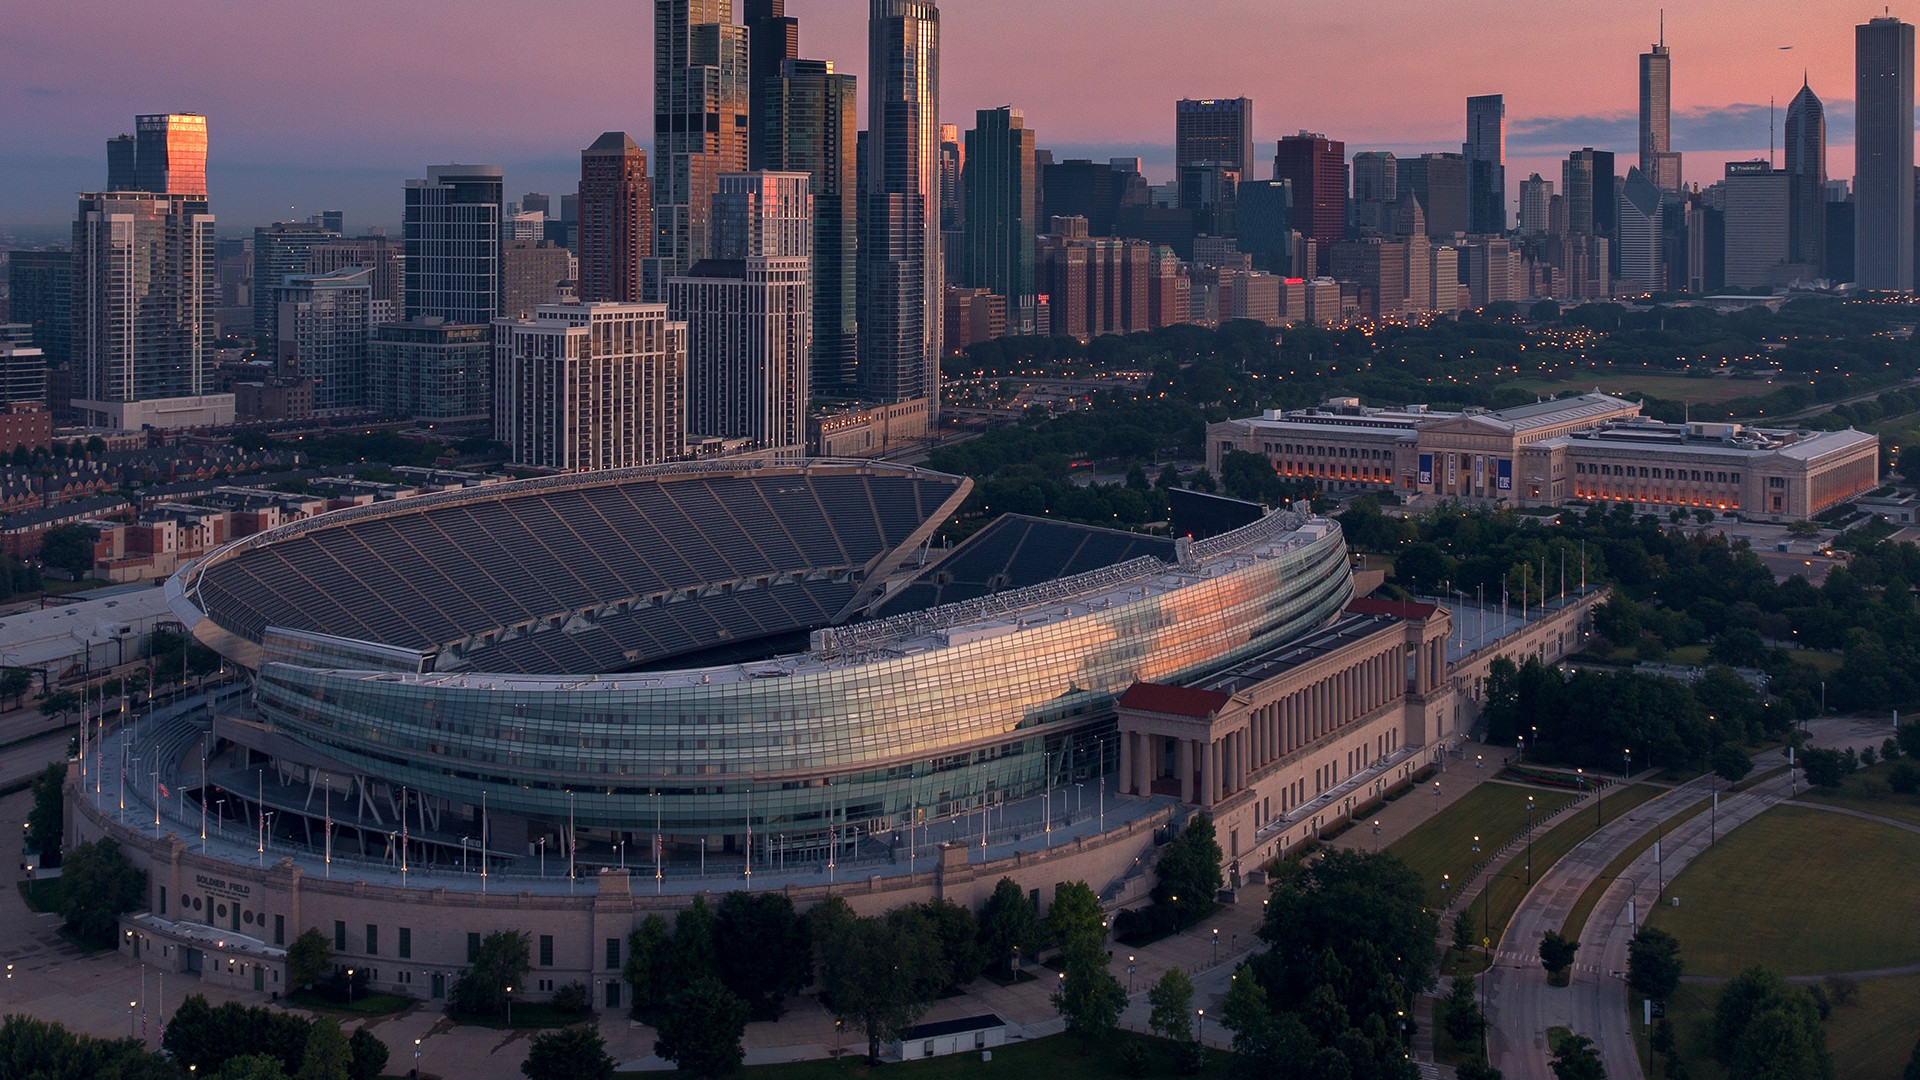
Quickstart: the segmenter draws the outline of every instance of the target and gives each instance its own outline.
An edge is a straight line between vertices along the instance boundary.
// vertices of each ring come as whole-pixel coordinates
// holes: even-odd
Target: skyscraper
[[[582,153],[578,201],[579,226],[577,295],[584,302],[609,301],[638,302],[642,294],[642,261],[652,254],[654,231],[651,184],[647,176],[647,156],[625,132],[606,132]]]
[[[1855,251],[1856,281],[1861,289],[1909,292],[1914,288],[1913,252],[1915,181],[1914,161],[1915,79],[1915,37],[1913,25],[1892,17],[1878,17],[1856,27],[1856,108]]]
[[[685,454],[684,379],[686,360],[686,326],[668,319],[665,305],[610,303],[543,305],[530,320],[500,319],[493,323],[494,373],[493,438],[508,446],[514,464],[565,472],[630,467],[676,460]]]
[[[654,60],[655,145],[653,199],[656,233],[653,254],[643,263],[643,294],[649,301],[658,300],[662,283],[711,253],[709,213],[720,174],[746,170],[748,151],[750,61],[746,28],[732,24],[732,0],[655,0]]]
[[[803,172],[757,172],[722,175],[714,200],[714,257],[722,260],[761,257],[811,257],[813,252],[813,207],[809,176]]]
[[[1537,173],[1532,173],[1520,186],[1519,221],[1520,234],[1524,236],[1538,236],[1547,234],[1550,230],[1550,207],[1554,198],[1554,182],[1543,178]]]
[[[768,149],[767,166],[776,170],[810,173],[814,212],[813,261],[813,337],[810,389],[846,392],[857,382],[858,315],[856,290],[859,219],[857,153],[858,122],[855,75],[835,74],[831,61],[793,60],[785,62],[777,87],[768,100],[764,143]]]
[[[1725,285],[1731,288],[1752,288],[1780,284],[1778,268],[1789,260],[1789,177],[1763,158],[1751,161],[1727,163],[1723,190]]]
[[[136,116],[134,190],[205,198],[208,193],[207,182],[208,130],[205,116],[196,114],[153,114]]]
[[[1290,182],[1283,180],[1247,180],[1239,185],[1236,195],[1237,247],[1250,255],[1255,269],[1278,275],[1294,274],[1291,260],[1294,233],[1292,229],[1293,199]]]
[[[429,167],[428,178],[406,181],[403,232],[405,251],[405,317],[431,316],[456,324],[488,324],[501,309],[502,167],[489,165],[446,165]]]
[[[49,367],[63,367],[68,363],[71,320],[73,257],[71,252],[63,248],[38,251],[15,250],[8,257],[9,321],[32,325],[32,344],[41,349]],[[66,402],[57,402],[59,408],[66,408]]]
[[[1563,166],[1562,189],[1567,201],[1569,233],[1604,236],[1612,240],[1615,235],[1616,209],[1614,197],[1614,153],[1588,147],[1571,153]]]
[[[1233,172],[1236,180],[1248,178],[1253,161],[1253,101],[1245,97],[1233,99],[1179,100],[1176,105],[1175,158],[1176,178],[1180,186],[1180,206],[1184,208],[1211,207],[1217,198],[1210,197],[1215,193],[1194,190],[1199,184],[1217,188],[1220,169]]]
[[[1448,153],[1427,153],[1415,158],[1398,160],[1399,194],[1411,194],[1421,202],[1429,237],[1450,237],[1457,233],[1478,232],[1473,226],[1472,213],[1474,197],[1470,164],[1463,155]]]
[[[1399,198],[1397,159],[1393,153],[1384,151],[1368,151],[1354,154],[1352,158],[1352,198],[1356,201],[1392,204]]]
[[[306,222],[277,222],[272,225],[255,227],[253,250],[254,308],[253,331],[256,338],[263,343],[274,339],[279,323],[279,288],[288,276],[308,272],[311,252],[315,247],[341,238],[317,224]]]
[[[1470,231],[1477,233],[1502,233],[1507,227],[1505,164],[1506,140],[1504,95],[1494,94],[1467,98],[1467,137],[1462,151],[1469,163],[1472,188],[1470,198]]]
[[[939,362],[942,351],[944,285],[939,245],[938,158],[939,76],[939,8],[932,0],[871,0],[869,30],[869,112],[866,199],[860,255],[864,269],[859,296],[866,305],[860,317],[860,375],[865,392],[884,402],[925,401],[930,432],[937,425],[939,410]]]
[[[1803,77],[1803,87],[1789,105],[1784,129],[1786,146],[1785,162],[1789,188],[1789,262],[1811,266],[1817,274],[1823,272],[1826,261],[1826,127],[1823,105]]]
[[[1662,257],[1662,192],[1637,168],[1631,168],[1620,194],[1617,207],[1621,270],[1619,279],[1624,283],[1632,283],[1647,291],[1661,291],[1665,286],[1665,263]]]
[[[799,58],[799,39],[798,20],[784,14],[784,0],[745,0],[743,18],[748,33],[749,51],[749,89],[748,168],[754,170],[776,168],[768,162],[769,147],[766,120],[772,81],[781,77],[785,61]]]
[[[277,326],[274,335],[279,373],[313,380],[313,408],[320,413],[360,409],[368,404],[367,384],[373,314],[372,269],[346,268],[323,274],[293,274],[274,288]]]
[[[1344,235],[1347,195],[1345,143],[1303,131],[1298,134],[1280,139],[1274,161],[1274,178],[1290,181],[1292,185],[1294,230],[1317,245],[1317,273],[1323,276],[1329,268],[1332,245],[1340,241]]]
[[[1663,24],[1661,40],[1639,57],[1639,166],[1642,173],[1663,193],[1679,193],[1682,182],[1681,155],[1671,149],[1671,55],[1664,41]]]
[[[1039,230],[1036,215],[1035,132],[1025,128],[1022,111],[1004,107],[977,111],[976,127],[966,135],[965,201],[968,209],[964,233],[963,275],[957,283],[972,288],[982,288],[1006,298],[1009,333],[1033,334],[1037,296],[1035,284],[1035,239]]]

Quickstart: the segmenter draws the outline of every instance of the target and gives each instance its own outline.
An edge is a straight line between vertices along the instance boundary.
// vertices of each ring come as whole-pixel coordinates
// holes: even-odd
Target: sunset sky
[[[301,5],[280,0],[9,0],[0,23],[0,227],[58,226],[71,218],[74,192],[104,184],[104,142],[141,112],[194,111],[210,117],[212,205],[225,233],[338,207],[352,230],[399,223],[402,181],[448,161],[504,164],[509,195],[573,190],[579,151],[604,130],[623,129],[651,147],[651,4],[644,0],[339,0]],[[1057,157],[1140,155],[1152,180],[1169,179],[1175,98],[1246,95],[1254,99],[1259,154],[1270,155],[1274,138],[1305,128],[1345,140],[1349,150],[1459,151],[1468,94],[1504,93],[1508,106],[1510,187],[1535,169],[1555,181],[1565,151],[1587,145],[1631,155],[1636,150],[1637,57],[1658,35],[1659,3],[1550,0],[1110,0],[1098,4],[1037,0],[947,0],[943,4],[943,119],[969,127],[976,108],[1014,104]],[[1783,110],[1806,72],[1828,108],[1831,175],[1852,175],[1853,28],[1883,5],[1822,0],[1681,0],[1666,11],[1667,40],[1674,53],[1674,139],[1689,181],[1712,182],[1726,160],[1766,155],[1770,95]],[[801,53],[865,74],[865,0],[787,0],[801,24]],[[1910,21],[1920,10],[1912,0],[1891,10]]]

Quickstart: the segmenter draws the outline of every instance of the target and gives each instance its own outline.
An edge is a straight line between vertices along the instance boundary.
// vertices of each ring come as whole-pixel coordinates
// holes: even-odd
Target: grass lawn
[[[1600,899],[1615,878],[1659,839],[1659,829],[1635,841],[1609,864],[1604,870],[1583,892],[1570,912],[1561,932],[1565,936],[1578,941],[1585,924]],[[1671,832],[1674,827],[1709,809],[1712,800],[1709,796],[1677,814],[1666,823],[1665,832]]]
[[[354,1016],[380,1016],[399,1012],[416,1003],[417,999],[401,995],[381,992],[356,994],[351,1005],[312,990],[299,990],[285,996],[288,1005],[321,1013]]]
[[[56,911],[60,900],[60,879],[56,878],[24,880],[17,883],[17,887],[30,910],[43,913]]]
[[[1487,929],[1484,934],[1497,949],[1510,919],[1529,889],[1526,878],[1524,853],[1516,852],[1516,856],[1497,877],[1491,878],[1471,909]],[[1582,806],[1543,834],[1537,832],[1532,845],[1532,878],[1537,881],[1561,857],[1597,830],[1596,815]],[[1645,802],[1665,793],[1664,789],[1638,784],[1612,790],[1601,803],[1605,820],[1610,821]]]
[[[1681,907],[1658,906],[1648,921],[1678,937],[1689,973],[1730,976],[1760,959],[1786,975],[1850,972],[1920,962],[1920,927],[1912,918],[1920,906],[1920,880],[1910,872],[1920,861],[1920,836],[1859,819],[1787,805],[1774,808],[1720,838],[1716,847],[1693,861],[1669,886],[1666,894],[1681,900]]]
[[[1843,656],[1835,653],[1815,650],[1795,649],[1787,649],[1787,653],[1793,661],[1807,664],[1815,668],[1824,676],[1830,676],[1842,666]]]
[[[499,1029],[534,1029],[566,1027],[589,1019],[591,1015],[558,1009],[546,1003],[515,1003],[511,1009],[512,1023],[508,1024],[503,1016],[483,1016],[461,1013],[448,1013],[452,1020],[458,1024]],[[401,998],[402,1006],[412,1003],[412,999]]]
[[[1801,800],[1842,807],[1897,820],[1920,826],[1920,795],[1904,795],[1893,792],[1887,787],[1886,777],[1892,765],[1880,763],[1870,768],[1860,770],[1843,778],[1842,786],[1837,789],[1816,788],[1807,790],[1797,797]]]
[[[1825,1028],[1835,1076],[1853,1080],[1900,1080],[1913,1049],[1916,1032],[1920,1032],[1920,976],[1901,976],[1860,982],[1858,1003],[1851,1007],[1836,1007]],[[1727,1075],[1710,1054],[1710,1021],[1721,988],[1713,985],[1684,984],[1668,1004],[1668,1017],[1673,1021],[1680,1053],[1694,1080],[1723,1080]],[[1666,1075],[1664,1060],[1657,1071],[1649,1066],[1648,1032],[1640,1023],[1636,994],[1632,1027],[1644,1071],[1648,1077],[1663,1080]]]
[[[904,1063],[888,1063],[875,1070],[864,1064],[864,1040],[849,1038],[846,1054],[839,1061],[821,1060],[744,1068],[738,1075],[759,1080],[854,1080],[871,1077],[905,1077],[911,1080],[947,1080],[954,1077],[1045,1077],[1049,1080],[1102,1080],[1127,1075],[1119,1048],[1130,1042],[1146,1043],[1151,1050],[1149,1076],[1174,1076],[1173,1045],[1159,1039],[1124,1031],[1092,1044],[1066,1034],[992,1047],[993,1061],[985,1062],[973,1052]],[[1195,1076],[1223,1079],[1238,1075],[1231,1054],[1209,1049],[1206,1067]]]
[[[1537,823],[1574,800],[1572,794],[1531,789],[1503,783],[1483,782],[1387,848],[1423,877],[1431,903],[1444,904],[1451,894],[1440,889],[1443,874],[1448,875],[1456,889],[1469,878],[1475,864],[1489,857],[1510,838],[1524,834],[1528,820],[1527,801],[1530,796],[1536,800],[1534,819]],[[1480,836],[1481,853],[1472,852],[1473,837]],[[1358,823],[1363,830],[1372,828],[1369,822]]]
[[[1700,403],[1719,403],[1745,397],[1765,396],[1774,389],[1772,380],[1704,378],[1627,373],[1615,374],[1605,370],[1581,371],[1569,378],[1528,378],[1502,383],[1523,389],[1556,392],[1571,389],[1586,391],[1597,385],[1603,393],[1616,394],[1637,392],[1666,400]]]

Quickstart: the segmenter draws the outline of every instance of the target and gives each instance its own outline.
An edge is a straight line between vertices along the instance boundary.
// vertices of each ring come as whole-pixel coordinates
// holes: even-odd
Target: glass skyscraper
[[[1682,187],[1681,155],[1671,149],[1671,55],[1663,39],[1640,57],[1639,74],[1639,161],[1641,173],[1664,193],[1678,193]]]
[[[858,368],[857,241],[859,228],[856,76],[835,73],[831,61],[798,59],[784,62],[780,79],[766,97],[765,131],[757,134],[766,148],[765,162],[770,169],[810,173],[814,211],[813,268],[813,343],[811,351],[811,385],[816,391],[847,392],[856,388]]]
[[[643,299],[658,303],[665,278],[684,273],[693,262],[711,256],[710,205],[721,174],[745,171],[748,157],[750,63],[747,28],[732,24],[732,0],[655,0],[654,77],[655,128],[653,204],[656,235],[652,256],[643,262]]]
[[[578,203],[578,296],[583,302],[606,301],[637,302],[642,294],[642,263],[653,251],[654,231],[651,185],[647,175],[647,156],[625,132],[606,132],[582,153]]]
[[[1909,292],[1914,288],[1914,207],[1915,35],[1913,25],[1892,17],[1878,17],[1856,27],[1856,125],[1855,248],[1856,280],[1861,289]]]
[[[503,168],[491,165],[446,165],[430,167],[428,178],[406,181],[404,222],[406,318],[437,317],[454,324],[486,324],[499,313],[501,300],[501,235]]]
[[[975,128],[966,134],[966,168],[964,172],[964,201],[967,209],[964,230],[963,279],[957,284],[990,290],[1006,299],[1009,334],[1033,334],[1037,302],[1035,279],[1035,238],[1040,230],[1036,218],[1035,132],[1025,128],[1021,110],[1004,108],[978,110]]]

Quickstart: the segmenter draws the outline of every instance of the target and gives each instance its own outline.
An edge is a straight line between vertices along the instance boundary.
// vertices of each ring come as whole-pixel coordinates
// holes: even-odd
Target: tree
[[[1501,1071],[1491,1066],[1486,1057],[1477,1057],[1464,1062],[1456,1068],[1456,1080],[1504,1080]]]
[[[726,1076],[738,1069],[744,1058],[742,1041],[750,1007],[718,979],[710,976],[701,978],[669,998],[657,1024],[656,1054],[675,1063],[680,1071],[704,1078]]]
[[[1539,955],[1544,968],[1552,975],[1558,975],[1570,968],[1577,954],[1580,942],[1568,938],[1556,931],[1548,931],[1543,936],[1539,945]]]
[[[389,1050],[383,1041],[365,1027],[355,1029],[348,1042],[350,1060],[348,1070],[349,1080],[377,1080],[382,1074],[390,1055]]]
[[[1046,922],[1049,940],[1064,952],[1076,942],[1087,939],[1102,945],[1105,939],[1105,914],[1097,896],[1085,882],[1061,882],[1056,887],[1053,902],[1048,911]]]
[[[1168,1040],[1183,1041],[1193,1038],[1192,1019],[1193,984],[1185,972],[1175,966],[1167,970],[1148,991],[1148,999],[1151,1009],[1148,1025],[1151,1030]]]
[[[1326,978],[1329,959],[1344,969],[1345,998],[1394,1022],[1396,1011],[1407,1007],[1407,994],[1419,994],[1432,986],[1440,952],[1437,944],[1438,918],[1428,908],[1425,885],[1421,877],[1392,855],[1336,850],[1310,863],[1284,863],[1277,869],[1260,935],[1270,946],[1251,965],[1276,1011],[1297,1008]]]
[[[38,709],[41,715],[52,719],[56,719],[82,708],[83,700],[79,694],[69,689],[46,694],[39,702]]]
[[[161,1045],[179,1065],[210,1074],[231,1058],[264,1053],[277,1062],[282,1073],[291,1076],[302,1069],[312,1024],[302,1017],[277,1010],[228,1002],[217,1008],[210,1007],[203,995],[195,994],[185,998],[166,1027]]]
[[[1485,1036],[1487,1022],[1478,1004],[1474,978],[1467,976],[1456,976],[1452,981],[1451,991],[1445,1002],[1445,1026],[1454,1043],[1462,1048],[1479,1047]]]
[[[349,1080],[349,1071],[352,1061],[350,1046],[337,1021],[330,1018],[323,1018],[314,1022],[309,1031],[300,1067],[293,1080]]]
[[[759,1016],[778,1017],[784,997],[799,992],[812,978],[812,948],[807,925],[795,911],[790,899],[783,893],[751,893],[735,891],[725,895],[718,906],[712,931],[715,965],[721,981]],[[968,945],[972,945],[972,927],[968,927]]]
[[[288,984],[293,987],[309,988],[332,973],[334,955],[329,941],[317,927],[311,927],[295,938],[288,948],[286,962]]]
[[[137,1039],[102,1039],[70,1032],[59,1024],[18,1015],[8,1015],[0,1025],[0,1075],[41,1080],[175,1080],[180,1074],[177,1066],[149,1053]]]
[[[525,976],[531,970],[529,937],[525,932],[497,931],[483,939],[470,964],[459,976],[449,993],[449,1004],[452,1011],[480,1016],[492,1016],[504,1013],[508,988],[523,985]]]
[[[1897,742],[1902,752],[1909,757],[1920,758],[1920,721],[1909,721],[1900,725],[1897,731]]]
[[[40,853],[41,867],[58,867],[61,863],[61,849],[64,826],[64,802],[63,791],[67,770],[64,763],[51,763],[32,783],[33,803],[26,820],[28,845]]]
[[[34,673],[32,669],[19,667],[11,667],[0,673],[0,696],[12,696],[17,707],[25,695],[32,687]]]
[[[1898,794],[1910,795],[1920,790],[1920,769],[1910,762],[1902,760],[1895,763],[1888,772],[1887,782],[1890,789]]]
[[[1920,1080],[1920,1042],[1916,1042],[1912,1055],[1904,1071],[1903,1080]]]
[[[1066,1022],[1066,1029],[1090,1041],[1111,1033],[1117,1026],[1119,1015],[1125,1009],[1127,1001],[1125,990],[1107,968],[1104,943],[1097,938],[1083,935],[1073,939],[1065,951],[1064,976],[1051,1000]]]
[[[40,561],[50,567],[66,571],[76,579],[84,577],[93,568],[93,532],[85,525],[61,525],[44,533],[39,555]]]
[[[215,1080],[289,1080],[288,1075],[275,1057],[268,1053],[241,1055],[227,1059],[214,1075]]]
[[[1566,1036],[1555,1049],[1551,1061],[1551,1067],[1556,1080],[1605,1080],[1604,1065],[1591,1039],[1585,1036],[1575,1034]]]
[[[578,1026],[543,1032],[530,1041],[527,1059],[521,1063],[521,1072],[531,1080],[613,1080],[617,1063],[606,1053],[603,1039],[596,1028],[589,1026]]]
[[[1644,925],[1635,934],[1629,945],[1628,976],[1629,985],[1645,997],[1658,1001],[1666,1001],[1679,986],[1684,967],[1678,940],[1664,930]]]
[[[667,951],[673,986],[683,985],[709,974],[718,974],[714,935],[715,913],[702,896],[695,896],[693,903],[676,914],[673,933]]]
[[[1734,784],[1745,778],[1752,770],[1753,766],[1750,756],[1731,743],[1723,743],[1712,751],[1709,757],[1709,763],[1716,774],[1730,784]]]
[[[666,954],[671,936],[664,918],[657,914],[650,914],[629,934],[626,960],[623,969],[623,976],[632,988],[633,1011],[638,1015],[664,1003],[667,984],[672,981]]]
[[[927,920],[941,947],[942,958],[948,981],[943,991],[955,991],[979,978],[983,963],[981,950],[978,944],[979,928],[971,910],[948,900],[937,898],[916,906]]]
[[[1016,950],[1032,951],[1039,941],[1039,922],[1032,903],[1016,882],[1004,877],[998,881],[983,908],[979,921],[980,943],[995,964],[1005,970],[1010,970],[1012,957]]]
[[[1822,1080],[1832,1073],[1816,1002],[1806,989],[1788,984],[1778,974],[1757,965],[1738,974],[1723,987],[1715,1008],[1711,1027],[1714,1056],[1736,1076],[1766,1077],[1770,1080]]]
[[[1176,925],[1184,927],[1204,916],[1211,909],[1216,894],[1224,884],[1221,866],[1223,858],[1211,817],[1203,812],[1191,818],[1178,837],[1164,847],[1155,868],[1156,882],[1151,896],[1155,905],[1173,905],[1178,917]],[[1187,898],[1176,904],[1174,897]]]
[[[1463,908],[1456,916],[1453,922],[1451,948],[1464,954],[1472,951],[1475,946],[1475,926],[1473,913],[1470,908]]]
[[[923,919],[855,918],[836,926],[823,941],[823,988],[833,1016],[867,1035],[869,1060],[877,1061],[881,1041],[916,1023],[945,981],[940,945]]]
[[[1841,786],[1846,772],[1844,759],[1840,753],[1831,749],[1804,748],[1799,751],[1799,763],[1809,784],[1819,787],[1834,788]]]
[[[81,844],[65,855],[60,893],[60,914],[77,934],[88,941],[109,944],[114,941],[118,914],[137,909],[146,901],[147,873],[133,866],[113,839],[105,838]]]

